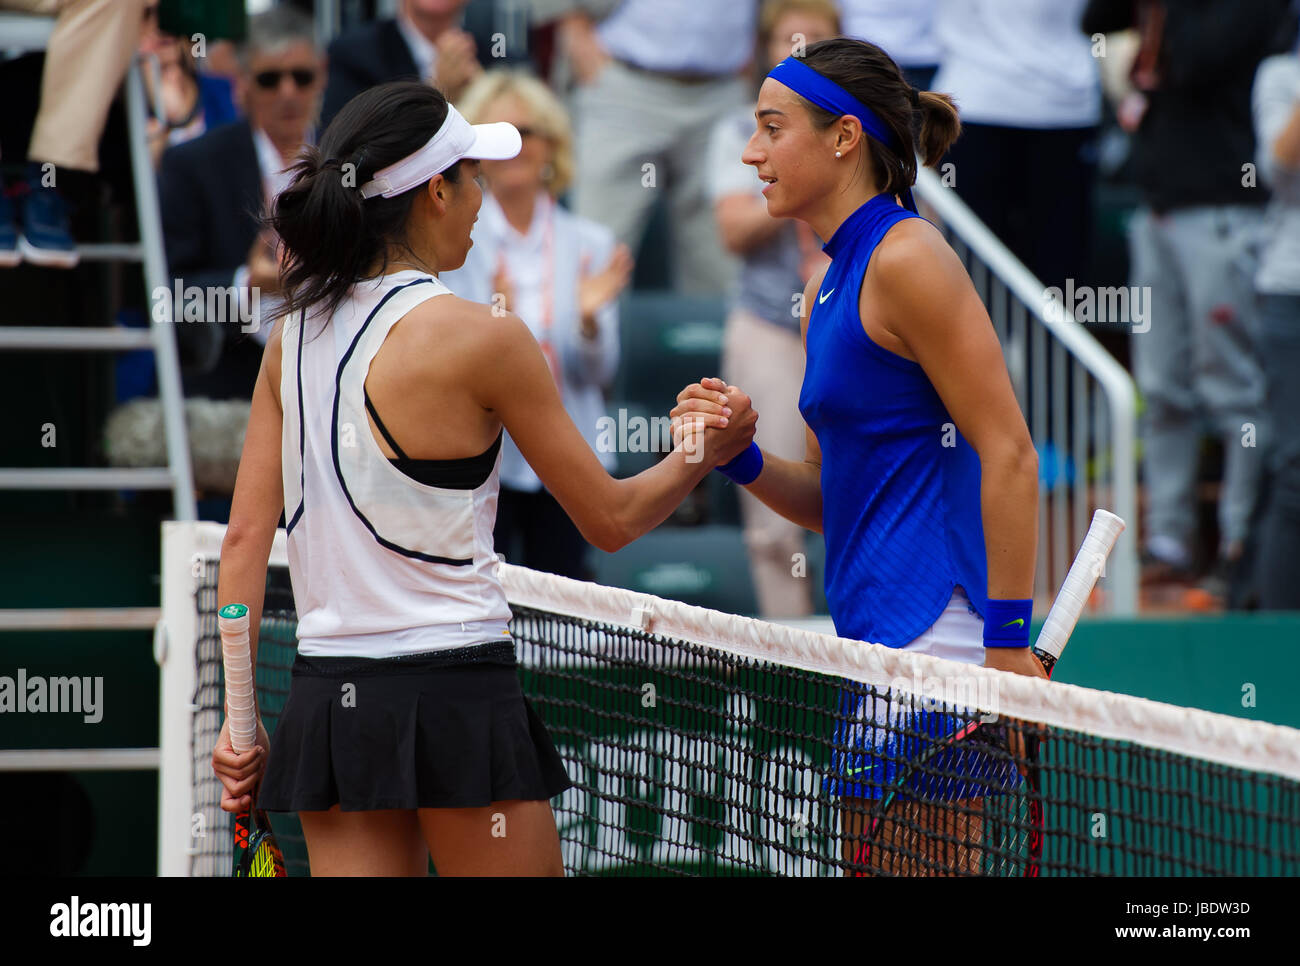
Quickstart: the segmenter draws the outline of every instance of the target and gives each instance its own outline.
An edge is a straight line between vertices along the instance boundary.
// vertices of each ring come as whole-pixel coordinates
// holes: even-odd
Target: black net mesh
[[[547,726],[575,785],[553,801],[567,872],[586,875],[1291,875],[1300,873],[1300,782],[1141,745],[1053,727],[995,718],[972,709],[991,705],[975,692],[936,694],[927,703],[893,690],[738,656],[716,648],[515,605],[512,627],[524,690]],[[219,833],[198,837],[194,874],[229,875],[229,817],[216,808],[221,792],[209,760],[221,723],[221,650],[215,615],[217,564],[209,563],[199,582],[198,686],[194,719],[195,806]],[[259,708],[271,734],[289,689],[296,621],[286,569],[271,568],[258,649]],[[271,816],[291,874],[308,873],[306,849],[295,816]]]

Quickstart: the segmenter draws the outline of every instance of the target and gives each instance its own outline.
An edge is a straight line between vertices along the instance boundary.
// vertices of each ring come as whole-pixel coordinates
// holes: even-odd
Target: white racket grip
[[[1055,658],[1059,658],[1084,609],[1091,593],[1102,573],[1106,560],[1126,525],[1120,517],[1104,509],[1097,509],[1081,547],[1049,611],[1036,644],[1036,649],[1043,651]]]
[[[217,617],[221,637],[231,744],[236,753],[241,753],[252,748],[256,738],[256,710],[253,675],[250,652],[249,619],[246,611],[238,617]]]

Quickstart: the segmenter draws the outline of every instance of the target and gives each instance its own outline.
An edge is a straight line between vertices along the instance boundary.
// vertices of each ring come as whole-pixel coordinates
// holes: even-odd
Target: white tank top
[[[499,452],[488,478],[474,489],[441,488],[416,481],[391,464],[372,434],[366,415],[364,382],[372,361],[394,324],[421,302],[451,292],[435,277],[409,270],[357,284],[323,329],[320,318],[307,319],[305,339],[300,315],[283,320],[281,397],[283,406],[282,460],[290,574],[298,617],[298,650],[308,656],[386,657],[454,648],[507,637],[510,612],[498,578],[493,533],[498,493]]]

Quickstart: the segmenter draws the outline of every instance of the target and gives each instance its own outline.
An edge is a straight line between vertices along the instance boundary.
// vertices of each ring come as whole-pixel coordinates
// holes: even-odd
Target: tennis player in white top
[[[236,756],[223,729],[212,757],[229,812],[250,805],[299,814],[314,874],[420,875],[431,856],[439,874],[560,874],[563,867],[549,798],[569,784],[553,744],[517,686],[492,538],[502,428],[591,544],[611,552],[659,524],[710,470],[748,448],[757,419],[743,394],[718,393],[726,408],[701,422],[676,425],[677,449],[652,469],[627,480],[612,479],[567,414],[540,346],[519,317],[453,296],[436,275],[464,263],[482,198],[476,160],[509,158],[520,149],[520,133],[509,124],[470,126],[433,87],[401,81],[372,88],[348,103],[296,167],[294,183],[278,198],[273,224],[283,241],[286,315],[269,342],[258,379],[222,559],[217,604],[246,603],[254,633],[259,625],[270,546],[282,512],[290,529],[290,567],[299,619],[299,647],[290,694],[271,745],[261,726],[256,749]],[[340,708],[340,681],[355,686],[352,705]]]

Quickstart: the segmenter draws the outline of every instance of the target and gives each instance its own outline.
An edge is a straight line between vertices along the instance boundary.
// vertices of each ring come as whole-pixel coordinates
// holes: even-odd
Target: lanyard
[[[556,231],[555,202],[548,198],[545,213],[541,215],[544,219],[542,263],[543,269],[541,284],[539,330],[538,341],[562,398],[563,388],[562,370],[558,353],[552,339],[554,312],[555,266],[555,235]],[[508,271],[503,250],[498,255],[498,270]]]

